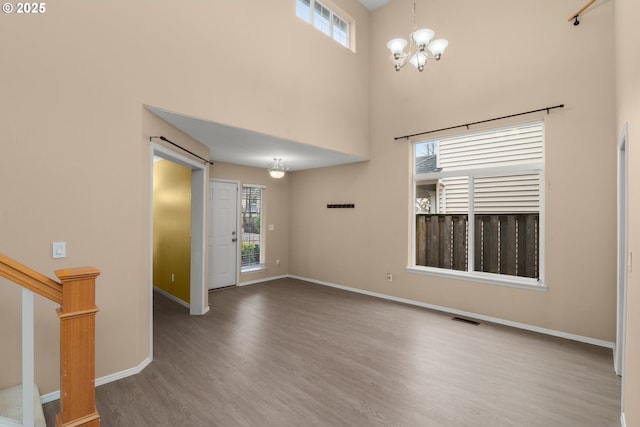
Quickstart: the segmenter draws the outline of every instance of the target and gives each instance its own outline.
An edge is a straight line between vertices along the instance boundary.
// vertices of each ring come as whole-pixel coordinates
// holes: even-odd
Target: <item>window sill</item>
[[[525,278],[524,277],[504,276],[496,274],[477,272],[472,273],[468,272],[449,270],[427,267],[412,266],[406,268],[407,272],[434,276],[446,278],[463,280],[489,284],[539,291],[547,291],[547,286],[543,283],[535,279]]]
[[[241,268],[241,273],[251,273],[258,272],[266,270],[266,268],[264,264],[258,264],[260,265],[255,265],[244,267]]]

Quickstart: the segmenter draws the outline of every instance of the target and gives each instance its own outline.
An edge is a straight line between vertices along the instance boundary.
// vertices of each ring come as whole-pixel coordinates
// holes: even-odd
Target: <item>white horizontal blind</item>
[[[261,264],[263,247],[262,242],[262,226],[261,222],[262,218],[262,196],[263,188],[258,186],[243,186],[242,193],[242,237],[241,266],[246,267],[257,266]]]

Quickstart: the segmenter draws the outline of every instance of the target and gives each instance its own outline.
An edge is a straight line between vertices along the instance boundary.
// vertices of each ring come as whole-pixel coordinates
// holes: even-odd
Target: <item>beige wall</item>
[[[624,124],[628,124],[629,179],[629,242],[629,250],[635,259],[635,264],[629,271],[626,334],[625,375],[623,383],[624,409],[626,425],[630,427],[640,425],[640,408],[637,404],[640,400],[640,343],[640,277],[638,273],[637,258],[640,245],[640,199],[638,190],[640,181],[640,156],[637,151],[640,146],[640,99],[638,95],[640,91],[640,30],[635,19],[640,15],[640,3],[634,0],[615,0],[616,35],[617,97],[618,117],[617,130],[620,135]]]
[[[411,31],[410,7],[398,0],[370,15],[354,0],[336,2],[357,20],[357,53],[344,49],[296,18],[294,1],[135,1],[86,2],[59,0],[41,16],[3,15],[0,31],[2,61],[0,106],[2,153],[0,165],[0,251],[49,275],[57,268],[94,264],[102,271],[97,288],[97,377],[136,367],[148,354],[149,319],[151,166],[149,136],[159,134],[182,143],[206,158],[208,150],[143,109],[143,104],[370,158],[368,163],[294,173],[275,183],[260,169],[215,163],[209,170],[210,177],[267,185],[265,214],[276,227],[267,237],[267,272],[241,276],[243,282],[289,273],[609,341],[615,340],[615,149],[621,122],[630,120],[630,138],[637,115],[638,61],[627,52],[637,52],[637,36],[618,41],[619,119],[615,117],[613,2],[604,2],[591,9],[577,28],[566,22],[567,16],[584,4],[582,0],[559,2],[552,0],[420,1],[420,21],[451,41],[442,62],[428,64],[422,75],[409,68],[395,74],[389,62],[385,41]],[[406,274],[409,250],[410,144],[392,141],[396,136],[558,104],[567,106],[546,116],[546,272],[548,293]],[[58,389],[58,329],[54,304],[36,297],[36,379],[43,393]],[[0,389],[19,383],[19,329],[12,326],[3,329],[0,356],[6,363],[0,375]],[[628,363],[639,356],[638,330],[631,325],[628,332],[626,400],[636,402],[640,394],[638,367]],[[0,280],[0,324],[14,325],[19,315],[19,290]],[[616,0],[617,34],[635,34],[632,17],[638,13],[634,0]],[[638,323],[637,277],[631,274],[629,324]],[[51,260],[51,241],[67,241],[67,259]],[[355,202],[356,209],[325,209],[332,203]],[[640,422],[636,407],[626,404],[628,421]],[[393,272],[394,282],[386,282],[385,272]],[[635,232],[632,222],[630,246],[633,251]],[[631,197],[631,218],[638,201]]]
[[[292,274],[513,321],[610,342],[615,341],[616,283],[615,258],[616,142],[613,37],[613,2],[606,2],[591,10],[578,28],[567,22],[567,17],[583,2],[529,1],[469,1],[432,0],[418,3],[419,24],[433,27],[437,37],[447,37],[451,44],[440,62],[428,63],[423,74],[409,67],[395,73],[384,44],[394,36],[405,36],[411,29],[410,7],[398,0],[371,14],[371,77],[372,81],[371,162],[362,164],[296,173],[292,180]],[[545,120],[546,190],[546,238],[545,255],[547,292],[541,292],[407,273],[410,242],[411,144],[405,141],[394,141],[394,137],[536,109],[563,103],[567,107],[537,116]],[[327,202],[355,202],[356,209],[327,210]],[[393,273],[393,282],[386,282],[386,272]]]
[[[187,303],[190,303],[191,233],[191,216],[192,200],[191,185],[192,173],[191,169],[168,160],[158,160],[153,163],[153,262],[153,285]]]
[[[195,0],[160,2],[151,0],[95,2],[60,0],[47,5],[46,13],[37,17],[3,13],[0,31],[1,44],[0,113],[0,183],[0,251],[52,277],[54,269],[92,264],[102,270],[97,285],[97,377],[138,366],[148,355],[149,322],[151,165],[149,136],[161,134],[190,145],[189,139],[161,123],[143,108],[143,104],[362,156],[369,155],[368,12],[355,0],[341,0],[336,2],[358,21],[356,54],[328,40],[295,16],[295,2],[288,0],[267,1]],[[36,379],[42,393],[58,389],[58,328],[54,304],[36,299]],[[19,383],[19,330],[7,327],[0,355],[4,364],[0,379],[0,389]],[[20,293],[13,285],[0,281],[0,321],[5,325],[17,322]],[[67,259],[51,260],[52,241],[67,241]],[[268,251],[276,254],[285,250],[276,248]]]

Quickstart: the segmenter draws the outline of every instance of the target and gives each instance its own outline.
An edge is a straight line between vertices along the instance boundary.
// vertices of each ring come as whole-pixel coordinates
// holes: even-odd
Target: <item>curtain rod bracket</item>
[[[573,25],[576,26],[580,24],[579,17],[582,13],[592,5],[597,0],[589,0],[586,4],[571,16],[568,20],[569,22],[573,20]]]

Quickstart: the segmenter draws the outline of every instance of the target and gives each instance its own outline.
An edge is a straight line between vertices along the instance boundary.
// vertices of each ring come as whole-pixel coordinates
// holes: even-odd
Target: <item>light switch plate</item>
[[[66,242],[53,242],[52,247],[52,258],[65,258],[66,256]]]

